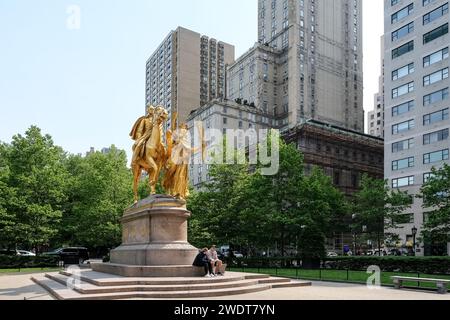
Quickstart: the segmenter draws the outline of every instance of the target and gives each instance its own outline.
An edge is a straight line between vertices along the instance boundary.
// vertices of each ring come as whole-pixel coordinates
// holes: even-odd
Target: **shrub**
[[[325,258],[322,262],[322,268],[341,270],[366,271],[369,266],[376,266],[380,267],[381,271],[392,272],[417,273],[434,274],[450,274],[450,257],[397,257],[393,256],[381,257],[372,256],[370,257],[341,257]],[[297,267],[301,266],[302,258],[288,258],[259,258],[235,259],[231,262],[227,261],[228,265],[232,267],[265,268],[282,268]],[[303,261],[304,266],[306,261]]]
[[[6,256],[0,255],[0,269],[4,269],[27,268],[36,268],[41,267],[39,268],[52,267],[57,267],[59,263],[59,257],[51,256]]]
[[[324,267],[329,269],[350,270],[356,270],[365,271],[370,266],[378,266],[382,271],[393,272],[414,272],[432,274],[450,274],[450,257],[389,257],[342,257],[326,258],[324,262]]]

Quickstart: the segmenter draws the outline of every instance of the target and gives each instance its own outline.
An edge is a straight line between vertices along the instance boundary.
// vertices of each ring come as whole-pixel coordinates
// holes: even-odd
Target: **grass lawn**
[[[291,269],[259,268],[229,268],[230,271],[253,273],[258,273],[281,277],[309,280],[330,281],[357,283],[366,284],[370,275],[363,271],[332,270],[328,269],[319,270]],[[450,275],[432,275],[413,273],[381,272],[381,284],[384,285],[392,286],[393,283],[390,277],[393,276],[403,276],[427,278],[440,279],[450,279]],[[404,282],[404,286],[412,287],[431,288],[436,288],[436,284],[430,283]]]
[[[0,269],[0,274],[12,274],[16,273],[18,274],[23,273],[42,272],[49,272],[58,271],[62,270],[62,268],[58,268],[54,267],[56,268],[23,268],[17,269],[19,268],[7,269]]]

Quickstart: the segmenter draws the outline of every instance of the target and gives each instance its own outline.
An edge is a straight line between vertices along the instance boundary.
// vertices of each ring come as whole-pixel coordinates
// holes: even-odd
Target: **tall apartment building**
[[[258,36],[259,44],[229,68],[229,99],[241,98],[263,109],[269,108],[268,112],[275,116],[278,128],[285,131],[309,119],[315,119],[359,131],[364,132],[362,56],[362,0],[258,0]],[[262,68],[257,67],[259,62]]]
[[[382,60],[380,72],[379,83],[378,85],[379,87],[378,93],[374,95],[374,110],[368,113],[368,133],[373,136],[384,138],[385,114],[385,98],[384,75],[385,71],[384,64],[384,35],[381,38],[381,54]]]
[[[422,185],[430,175],[432,167],[440,167],[444,162],[449,163],[449,129],[450,125],[449,114],[449,49],[450,39],[448,33],[449,17],[447,0],[385,0],[385,72],[384,83],[386,92],[385,107],[385,176],[390,182],[392,187],[407,191],[411,194],[418,194]],[[411,210],[406,213],[402,228],[394,231],[400,235],[402,242],[412,244],[413,237],[412,230],[414,226],[418,228],[419,234],[427,217],[426,210],[422,208],[422,201],[415,199]],[[419,243],[415,249],[417,255],[440,254],[450,249],[450,245],[428,243]]]
[[[235,53],[233,45],[212,39],[190,30],[178,26],[175,31],[171,31],[158,48],[147,61],[146,68],[146,91],[145,100],[146,104],[161,105],[167,108],[171,116],[173,112],[178,112],[178,119],[182,122],[186,121],[190,112],[216,98],[225,97],[226,93],[226,67],[234,62]],[[171,127],[171,121],[168,121],[167,126]]]
[[[383,138],[384,136],[384,107],[381,94],[374,94],[374,110],[368,113],[368,133],[372,136]]]

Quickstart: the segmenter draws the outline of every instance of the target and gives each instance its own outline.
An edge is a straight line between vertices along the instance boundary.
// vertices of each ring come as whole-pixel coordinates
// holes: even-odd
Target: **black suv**
[[[61,261],[63,261],[65,265],[68,264],[83,264],[84,262],[89,260],[89,254],[87,248],[81,247],[69,247],[67,248],[61,248],[51,252],[44,253],[45,255],[58,256],[59,256]]]

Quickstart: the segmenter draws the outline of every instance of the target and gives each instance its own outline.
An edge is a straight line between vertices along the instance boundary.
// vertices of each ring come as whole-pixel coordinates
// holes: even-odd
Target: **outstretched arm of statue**
[[[195,154],[201,151],[202,153],[202,160],[204,161],[206,157],[206,144],[204,143],[203,142],[201,147],[195,147],[191,149],[191,152]]]

